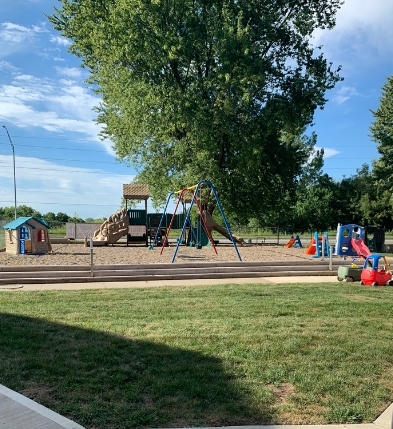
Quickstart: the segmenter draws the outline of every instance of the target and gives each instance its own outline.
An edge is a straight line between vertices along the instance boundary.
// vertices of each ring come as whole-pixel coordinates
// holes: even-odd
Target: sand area
[[[130,264],[146,264],[171,263],[176,248],[175,244],[165,247],[161,254],[161,247],[157,247],[151,250],[142,245],[127,246],[123,244],[113,245],[93,248],[93,261],[95,265]],[[45,255],[32,255],[28,254],[14,255],[4,252],[0,252],[0,266],[58,265],[89,265],[91,252],[89,247],[79,244],[52,244],[53,252]],[[282,245],[264,244],[266,245],[246,244],[237,248],[243,261],[281,261],[310,260],[310,256],[305,254],[305,248],[286,248]],[[198,250],[193,247],[180,246],[176,256],[175,263],[194,262],[209,262],[238,261],[238,256],[234,247],[228,244],[220,244],[216,246],[217,254],[210,245]]]

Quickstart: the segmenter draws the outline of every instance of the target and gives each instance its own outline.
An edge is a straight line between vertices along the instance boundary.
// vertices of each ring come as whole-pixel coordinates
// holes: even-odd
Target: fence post
[[[280,228],[281,227],[277,226],[277,245],[279,245],[279,238],[280,232]]]
[[[90,276],[93,277],[94,277],[93,266],[93,241],[91,237],[90,240]]]

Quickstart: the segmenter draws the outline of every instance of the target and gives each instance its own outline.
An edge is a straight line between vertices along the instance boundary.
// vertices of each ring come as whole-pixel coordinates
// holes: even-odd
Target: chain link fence
[[[6,220],[0,220],[0,250],[5,249],[5,233],[2,226],[9,222]]]
[[[259,244],[274,244],[279,245],[286,244],[291,237],[299,236],[300,239],[308,243],[314,235],[315,231],[306,231],[291,227],[270,226],[258,227],[241,226],[235,225],[237,226],[231,226],[231,232],[249,242]]]
[[[267,226],[261,227],[253,227],[237,225],[231,226],[231,231],[233,234],[243,238],[246,242],[258,244],[285,245],[292,236],[299,235],[302,242],[309,243],[315,231],[306,231],[298,229],[294,227]],[[51,237],[65,237],[73,239],[82,239],[92,237],[94,233],[100,226],[100,224],[78,223],[66,223],[55,221],[48,222],[50,228],[49,232]],[[5,248],[5,234],[2,226],[10,220],[0,220],[0,249]],[[329,237],[333,238],[332,233]]]

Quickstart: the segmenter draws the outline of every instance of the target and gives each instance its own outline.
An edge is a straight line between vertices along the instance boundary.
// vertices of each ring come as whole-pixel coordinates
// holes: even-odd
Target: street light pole
[[[10,144],[12,149],[13,155],[13,170],[14,190],[14,214],[16,220],[17,218],[17,209],[16,190],[16,182],[15,163],[15,153],[14,146],[11,139],[10,135],[6,126],[5,125],[1,126],[6,130]]]

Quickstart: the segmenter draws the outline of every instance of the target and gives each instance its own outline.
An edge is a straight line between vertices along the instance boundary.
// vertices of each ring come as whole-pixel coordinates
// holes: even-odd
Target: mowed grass
[[[393,401],[393,287],[370,288],[339,282],[330,284],[284,285],[225,285],[213,286],[53,292],[0,292],[0,383],[26,395],[88,428],[100,429],[119,428],[212,426],[279,423],[298,424],[371,422]]]

